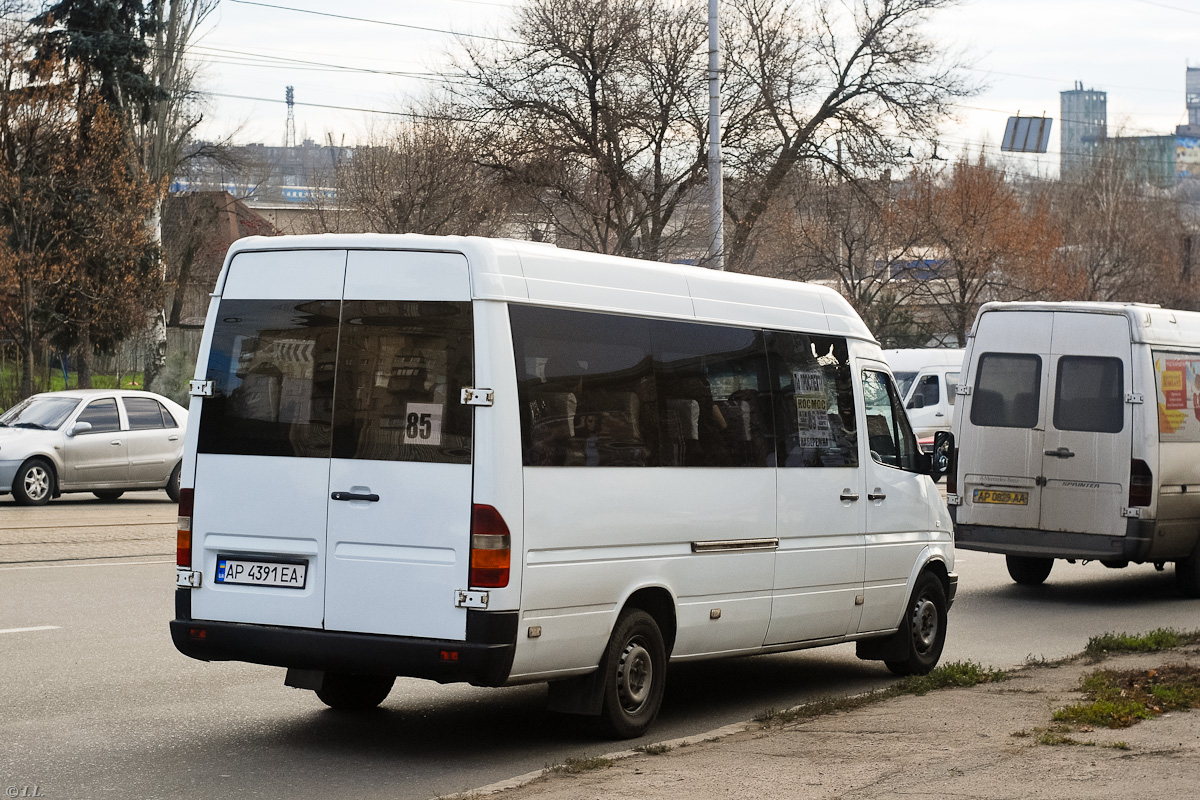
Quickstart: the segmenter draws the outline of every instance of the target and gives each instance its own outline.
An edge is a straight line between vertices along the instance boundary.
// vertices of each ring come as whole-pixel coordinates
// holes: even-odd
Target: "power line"
[[[356,17],[293,7],[266,3],[255,0],[229,0],[233,3],[325,17],[357,22],[361,22],[450,35],[460,37],[480,39],[511,44],[523,44],[516,41],[478,34],[473,34],[450,30],[420,26],[377,19]]]

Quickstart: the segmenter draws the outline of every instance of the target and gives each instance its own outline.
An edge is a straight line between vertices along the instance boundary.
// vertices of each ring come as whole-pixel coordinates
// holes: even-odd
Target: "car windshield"
[[[900,393],[901,397],[907,397],[909,389],[912,385],[917,373],[916,371],[895,371],[893,374]]]
[[[78,398],[66,397],[35,397],[27,399],[0,416],[0,426],[29,428],[50,430],[56,429],[61,425],[80,402]]]

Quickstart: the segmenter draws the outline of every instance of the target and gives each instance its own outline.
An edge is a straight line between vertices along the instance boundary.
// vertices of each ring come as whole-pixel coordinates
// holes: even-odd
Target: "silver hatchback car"
[[[148,392],[132,390],[70,390],[33,395],[0,415],[0,493],[11,492],[19,505],[40,505],[65,492],[91,491],[101,500],[114,500],[128,490],[164,488],[172,500],[178,500],[181,456],[188,412],[170,399]]]

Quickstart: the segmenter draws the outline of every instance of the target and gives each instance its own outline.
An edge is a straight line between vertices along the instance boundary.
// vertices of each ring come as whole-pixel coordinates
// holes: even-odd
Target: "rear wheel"
[[[908,604],[900,629],[908,635],[909,651],[905,660],[884,661],[890,671],[898,675],[913,675],[926,674],[936,666],[944,647],[949,605],[941,581],[929,571],[919,576]]]
[[[39,458],[34,458],[22,465],[15,476],[12,488],[12,492],[17,503],[21,505],[42,505],[47,503],[53,494],[55,480],[53,470],[49,463]]]
[[[174,468],[169,478],[165,489],[170,499],[178,504],[180,496],[180,486],[181,464],[177,464]]]
[[[1050,573],[1053,565],[1053,558],[1028,557],[1008,555],[1006,559],[1007,568],[1011,578],[1020,585],[1038,585],[1043,583]]]
[[[1200,597],[1200,543],[1189,557],[1175,562],[1175,576],[1177,587],[1186,597],[1195,598]]]
[[[102,501],[113,501],[119,498],[124,494],[124,490],[97,490],[92,493]]]
[[[665,687],[666,667],[666,652],[661,631],[651,615],[639,609],[626,610],[618,619],[601,664],[605,677],[601,722],[606,732],[618,738],[633,738],[642,735],[653,722],[660,710]]]
[[[320,700],[333,709],[351,711],[360,711],[376,707],[385,700],[392,688],[395,678],[391,676],[376,676],[354,675],[342,673],[327,673],[324,678],[322,688],[315,691]]]

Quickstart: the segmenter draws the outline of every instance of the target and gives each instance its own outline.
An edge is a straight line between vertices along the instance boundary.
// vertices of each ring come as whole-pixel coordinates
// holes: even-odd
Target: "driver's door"
[[[77,485],[120,484],[129,481],[129,454],[126,434],[122,429],[116,397],[108,397],[91,400],[72,423],[68,423],[68,430],[79,423],[88,422],[92,429],[66,437],[64,448],[64,473],[59,479],[64,488]]]

